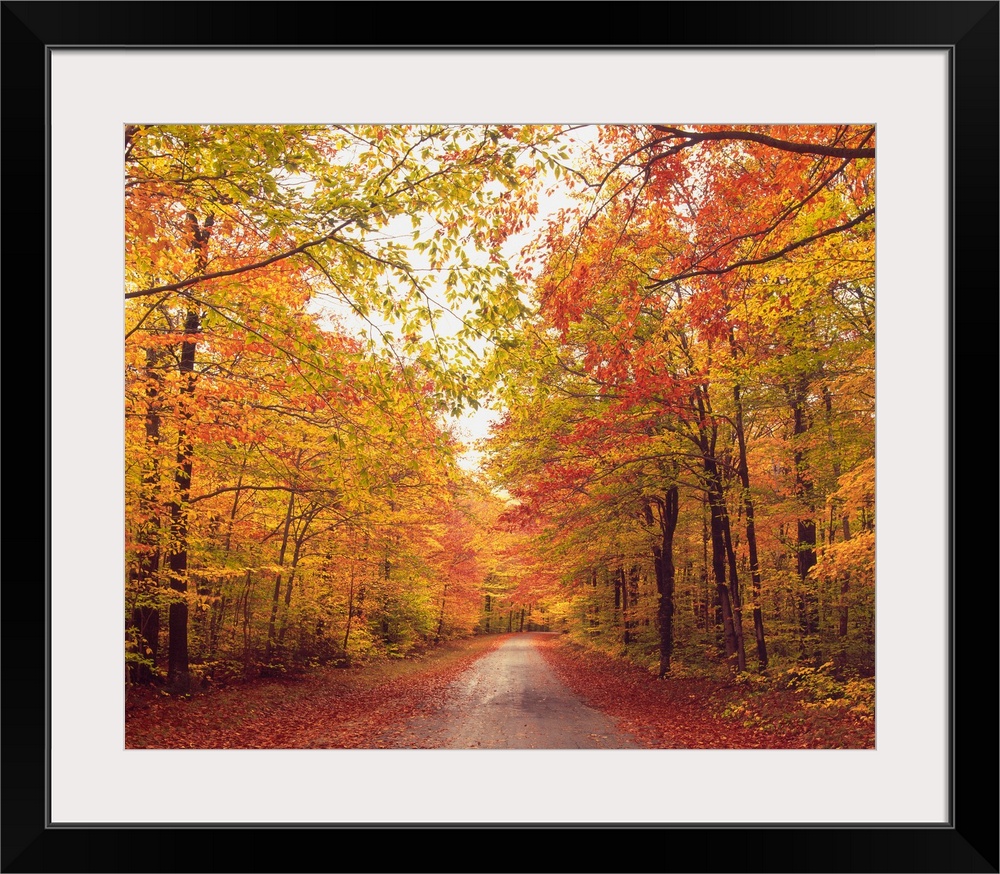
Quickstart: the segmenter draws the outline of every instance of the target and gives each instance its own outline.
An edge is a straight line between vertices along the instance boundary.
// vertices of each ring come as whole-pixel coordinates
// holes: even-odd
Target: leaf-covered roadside
[[[176,698],[147,689],[131,696],[126,708],[126,748],[255,749],[368,748],[397,745],[407,719],[434,711],[443,703],[448,685],[471,664],[506,640],[510,635],[491,635],[446,643],[415,658],[379,660],[345,669],[325,668],[294,678],[263,680]],[[837,682],[825,668],[804,668],[738,681],[698,677],[679,677],[657,680],[641,667],[572,645],[565,636],[537,642],[537,646],[561,679],[592,706],[617,719],[620,727],[651,748],[760,748],[865,749],[874,747],[873,689],[869,681]]]
[[[447,685],[473,662],[499,645],[505,638],[499,635],[446,643],[415,658],[379,660],[345,669],[325,668],[294,678],[262,680],[178,698],[148,689],[132,694],[126,705],[126,748],[248,749],[371,748],[380,732],[440,703]]]
[[[560,678],[589,704],[617,719],[619,727],[653,748],[874,749],[874,689],[871,681],[838,682],[823,669],[799,668],[769,677],[755,676],[744,682],[697,677],[657,680],[649,672],[633,664],[577,646],[562,637],[539,644],[539,649]]]

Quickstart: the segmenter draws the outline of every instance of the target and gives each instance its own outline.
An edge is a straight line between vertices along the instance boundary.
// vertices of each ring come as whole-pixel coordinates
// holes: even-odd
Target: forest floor
[[[153,688],[131,688],[126,699],[126,748],[273,749],[424,747],[438,745],[425,738],[414,743],[408,726],[435,720],[454,697],[455,683],[478,661],[518,634],[489,636],[444,643],[413,658],[372,661],[348,668],[320,668],[298,677],[254,681],[177,697]],[[866,708],[850,707],[850,699],[816,697],[815,690],[753,680],[743,683],[703,678],[680,678],[658,681],[640,667],[577,647],[558,635],[532,635],[533,643],[557,677],[591,707],[610,717],[620,730],[649,748],[874,748],[874,720]]]

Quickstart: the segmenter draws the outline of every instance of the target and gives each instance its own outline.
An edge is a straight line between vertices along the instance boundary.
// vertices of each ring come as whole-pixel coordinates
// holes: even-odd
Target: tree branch
[[[655,125],[654,129],[672,138],[683,137],[683,141],[674,145],[662,155],[654,156],[652,160],[678,152],[704,141],[740,141],[755,142],[773,148],[792,153],[851,159],[875,157],[875,147],[848,148],[783,140],[765,135],[747,131],[729,130],[705,132],[689,131],[674,127]]]
[[[305,242],[289,250],[274,255],[260,261],[238,267],[220,271],[193,276],[183,280],[125,294],[125,299],[132,299],[158,293],[181,290],[208,280],[240,274],[265,267],[293,256],[330,241],[343,229],[356,221],[354,218],[345,220],[339,224],[329,233],[319,238]]]
[[[774,261],[795,250],[824,237],[845,231],[861,223],[875,213],[874,207],[863,212],[850,221],[794,242],[777,251],[759,258],[737,261],[720,268],[710,268],[686,271],[665,279],[659,280],[647,286],[646,290],[653,290],[683,280],[706,275],[721,275],[745,266],[754,266]]]

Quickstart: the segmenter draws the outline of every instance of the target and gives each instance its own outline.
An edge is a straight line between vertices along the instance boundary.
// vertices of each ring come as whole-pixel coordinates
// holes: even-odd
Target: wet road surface
[[[413,717],[403,728],[385,732],[378,742],[381,747],[411,748],[492,749],[617,749],[642,747],[629,734],[617,730],[613,720],[587,705],[560,680],[537,650],[536,643],[550,636],[544,633],[524,633],[510,638],[494,651],[480,659],[450,684],[441,707],[430,713]]]

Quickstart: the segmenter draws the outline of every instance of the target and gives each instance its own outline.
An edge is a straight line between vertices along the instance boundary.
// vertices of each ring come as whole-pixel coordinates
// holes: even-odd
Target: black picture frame
[[[42,184],[48,162],[47,69],[50,47],[314,46],[326,17],[318,3],[205,3],[3,2],[3,242],[8,366],[3,386],[14,425],[7,428],[8,513],[3,530],[3,796],[2,871],[313,871],[345,866],[362,870],[464,870],[997,872],[998,868],[997,697],[997,592],[995,562],[987,533],[996,530],[992,513],[983,525],[974,489],[988,482],[994,447],[971,446],[971,435],[995,416],[988,394],[996,375],[998,196],[998,2],[896,2],[574,4],[567,6],[477,4],[528,28],[502,44],[523,47],[630,47],[639,33],[650,47],[948,47],[952,80],[952,147],[949,420],[951,677],[949,822],[945,825],[612,827],[599,823],[553,826],[352,825],[348,831],[248,823],[237,826],[180,826],[52,827],[47,812],[46,669],[49,645],[46,558],[51,547],[47,533],[49,483],[48,367],[40,364],[38,324],[49,325],[47,270],[48,196]],[[338,3],[335,15],[346,29],[330,35],[328,44],[388,48],[415,45],[439,47],[443,15],[459,15],[478,30],[474,5],[409,4],[374,16],[372,4]],[[552,831],[535,841],[526,833],[536,830]],[[595,19],[603,45],[592,43]]]

